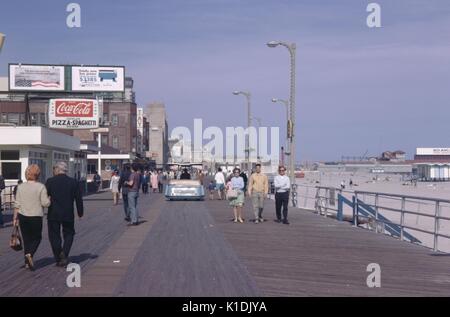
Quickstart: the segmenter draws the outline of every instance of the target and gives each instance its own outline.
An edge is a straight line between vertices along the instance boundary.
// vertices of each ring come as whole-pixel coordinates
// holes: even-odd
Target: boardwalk
[[[247,221],[243,224],[230,223],[231,210],[225,201],[186,202],[166,202],[160,194],[141,195],[140,204],[142,224],[136,227],[126,227],[121,206],[112,207],[109,192],[86,197],[86,217],[76,223],[77,234],[72,253],[72,262],[80,263],[82,270],[82,287],[69,289],[65,282],[68,273],[63,269],[55,267],[44,228],[44,239],[36,256],[37,270],[32,272],[21,270],[22,254],[9,250],[7,243],[11,228],[0,229],[0,296],[251,296],[450,296],[450,256],[435,254],[427,249],[332,220],[323,218],[303,210],[291,210],[289,226],[273,222],[274,210],[273,202],[267,201],[265,215],[270,221],[257,225]],[[366,284],[368,263],[378,263],[381,267],[381,288],[371,290]],[[252,213],[248,202],[244,210],[248,221]]]

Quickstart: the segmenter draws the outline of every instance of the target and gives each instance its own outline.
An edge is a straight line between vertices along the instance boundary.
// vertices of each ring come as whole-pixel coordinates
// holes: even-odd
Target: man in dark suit
[[[77,211],[79,217],[83,217],[83,202],[81,193],[77,181],[67,175],[68,169],[67,164],[63,162],[58,162],[53,169],[54,177],[48,179],[46,183],[47,191],[51,201],[51,204],[48,210],[48,228],[49,238],[54,256],[57,262],[57,266],[65,267],[68,263],[68,258],[75,234],[74,223],[74,202],[76,203]],[[61,233],[61,227],[64,241],[62,244]]]

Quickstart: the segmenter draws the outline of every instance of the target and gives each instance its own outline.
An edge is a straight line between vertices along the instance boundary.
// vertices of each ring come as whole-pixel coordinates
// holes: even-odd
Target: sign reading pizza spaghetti
[[[93,129],[99,127],[99,108],[97,100],[87,99],[51,99],[49,103],[49,127],[59,129]]]
[[[9,64],[9,90],[14,91],[64,91],[65,87],[64,76],[64,66],[48,65],[39,65],[17,64]]]
[[[125,68],[121,66],[120,67],[98,66],[72,66],[71,70],[72,74],[72,91],[95,91],[122,92],[124,91],[125,75]]]

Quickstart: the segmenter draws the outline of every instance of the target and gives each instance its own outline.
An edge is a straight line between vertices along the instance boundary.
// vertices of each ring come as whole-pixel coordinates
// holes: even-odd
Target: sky
[[[285,109],[283,105],[271,103],[272,98],[289,99],[289,52],[283,47],[269,48],[264,44],[274,39],[297,44],[296,134],[297,142],[297,161],[337,160],[344,156],[378,155],[385,150],[404,150],[411,159],[417,147],[450,147],[450,2],[446,0],[376,0],[381,7],[382,28],[370,28],[366,25],[368,0],[194,0],[111,1],[102,0],[76,1],[81,7],[81,28],[68,28],[66,7],[71,1],[56,0],[46,1],[1,0],[0,5],[0,31],[7,36],[0,58],[0,76],[7,76],[7,63],[12,62],[33,63],[122,65],[126,66],[126,76],[133,76],[138,106],[144,106],[154,101],[162,101],[166,103],[170,131],[177,126],[192,127],[194,118],[203,118],[203,126],[233,127],[246,126],[247,118],[245,97],[231,94],[236,90],[251,91],[253,116],[261,118],[263,126],[279,126],[282,137],[285,130]]]

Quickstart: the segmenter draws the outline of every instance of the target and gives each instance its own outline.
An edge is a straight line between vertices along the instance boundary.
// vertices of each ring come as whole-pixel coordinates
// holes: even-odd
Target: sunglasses
[[[278,170],[281,172],[285,172],[287,170],[283,169]]]

